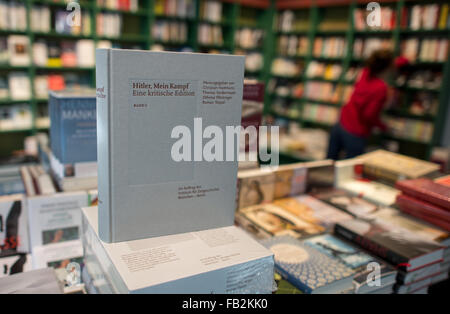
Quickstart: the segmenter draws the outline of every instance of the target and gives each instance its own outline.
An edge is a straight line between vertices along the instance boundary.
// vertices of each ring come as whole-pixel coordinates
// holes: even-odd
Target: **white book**
[[[224,150],[221,158],[218,154],[211,162],[205,159],[202,141],[203,127],[214,126],[217,133],[222,133],[225,144],[227,126],[240,126],[243,91],[244,57],[238,56],[185,53],[151,52],[143,51],[111,49],[97,51],[96,59],[97,95],[97,121],[100,227],[100,237],[106,242],[117,242],[228,226],[233,224],[235,205],[238,157],[239,136],[226,139],[238,145]],[[183,157],[179,155],[180,142],[185,135],[187,142]],[[185,133],[173,136],[181,127]],[[188,136],[197,143],[188,151],[192,143]],[[205,94],[214,96],[204,101]]]
[[[88,195],[84,190],[79,192],[72,192],[56,193],[52,195],[46,195],[31,197],[27,197],[27,205],[29,218],[30,241],[33,248],[39,246],[44,246],[49,244],[70,241],[79,239],[81,232],[81,207],[87,206],[88,202]]]
[[[242,230],[234,226],[160,237],[115,243],[106,243],[100,240],[98,232],[98,211],[96,207],[83,208],[83,233],[82,240],[85,251],[85,257],[86,263],[93,278],[102,278],[110,283],[116,293],[192,293],[196,294],[225,293],[271,293],[273,286],[273,275],[274,265],[273,254],[253,239]]]

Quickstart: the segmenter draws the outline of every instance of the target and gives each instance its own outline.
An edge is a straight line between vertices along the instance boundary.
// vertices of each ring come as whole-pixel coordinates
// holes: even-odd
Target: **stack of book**
[[[96,106],[95,92],[92,90],[71,90],[60,92],[51,92],[49,101],[51,126],[50,133],[51,152],[49,157],[53,174],[60,188],[65,191],[88,189],[95,189],[97,186],[97,161]]]
[[[401,210],[413,216],[431,223],[444,229],[450,232],[450,188],[446,186],[425,178],[401,181],[397,182],[396,187],[403,192],[402,194],[397,197],[397,204]]]
[[[429,231],[426,226],[421,229],[408,218],[390,219],[397,210],[385,209],[389,214],[383,214],[383,210],[376,212],[371,218],[358,218],[337,223],[335,227],[335,234],[366,249],[397,268],[399,272],[393,292],[400,294],[411,293],[426,293],[430,285],[445,279],[448,275],[448,270],[442,268],[444,253],[448,246],[448,234],[440,231],[441,237],[436,236],[436,229]]]
[[[359,248],[330,234],[311,237],[302,241],[289,236],[277,236],[261,242],[275,254],[275,270],[304,293],[311,294],[346,294],[350,293],[361,294],[387,294],[392,293],[397,271],[382,261],[368,254]],[[371,270],[378,266],[378,273],[371,276]]]
[[[197,54],[135,51],[112,49],[97,50],[97,119],[98,125],[99,207],[83,208],[83,242],[85,249],[85,261],[88,272],[100,293],[107,291],[126,293],[182,293],[188,291],[197,293],[271,293],[273,281],[273,254],[233,225],[236,199],[236,177],[238,166],[237,158],[225,163],[216,159],[195,161],[195,165],[179,158],[172,146],[177,144],[172,135],[180,125],[188,129],[204,119],[224,131],[226,126],[240,124],[243,93],[244,58],[240,56],[212,55],[205,56]],[[220,101],[229,94],[224,106],[210,106],[209,102]],[[162,66],[165,70],[164,79],[154,75]],[[127,118],[123,120],[122,110],[128,111]],[[198,95],[209,95],[208,101]],[[148,143],[167,143],[154,146]]]

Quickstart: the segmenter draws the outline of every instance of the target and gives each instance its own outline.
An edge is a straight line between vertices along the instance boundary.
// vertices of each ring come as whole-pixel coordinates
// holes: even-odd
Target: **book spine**
[[[334,233],[338,236],[358,245],[359,246],[369,251],[385,260],[393,265],[398,266],[398,265],[408,263],[408,259],[377,243],[366,237],[359,235],[348,229],[344,227],[339,224],[335,224]]]
[[[110,147],[111,143],[110,141],[111,131],[110,126],[111,110],[110,75],[110,50],[106,49],[98,49],[96,52],[96,88],[97,108],[96,112],[97,116],[97,127],[98,171],[98,199],[99,221],[99,235],[102,240],[106,242],[112,242],[112,231],[111,197],[110,158]]]

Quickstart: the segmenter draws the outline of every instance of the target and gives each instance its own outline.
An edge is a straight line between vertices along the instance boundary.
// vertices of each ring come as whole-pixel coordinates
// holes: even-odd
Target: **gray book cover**
[[[226,136],[226,126],[240,126],[241,117],[244,63],[244,57],[225,55],[159,52],[111,49],[98,49],[96,53],[97,101],[98,184],[99,196],[99,233],[104,242],[118,242],[228,226],[233,225],[237,174],[237,152],[226,151],[226,141],[235,140],[234,151],[239,145],[239,132],[232,138]],[[203,149],[208,150],[208,144],[213,138],[218,140],[213,151],[216,157],[213,162],[204,159]],[[173,150],[184,156],[180,162],[173,159]],[[181,147],[176,145],[183,141],[192,144]],[[228,161],[227,154],[234,154],[233,161]],[[218,134],[216,129],[209,126],[217,126],[222,132]]]

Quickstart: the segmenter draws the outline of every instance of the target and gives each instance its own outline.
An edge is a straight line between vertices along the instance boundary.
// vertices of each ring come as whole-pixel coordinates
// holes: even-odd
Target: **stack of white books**
[[[210,159],[207,144],[204,149],[193,148],[193,157],[174,148],[190,146],[192,140],[184,141],[185,132],[198,132],[194,137],[203,134],[202,127],[225,134],[226,126],[240,126],[243,91],[244,57],[235,56],[136,51],[100,48],[97,52],[97,122],[99,179],[98,194],[98,207],[83,208],[83,231],[82,238],[89,288],[102,293],[271,293],[273,285],[273,254],[234,225],[238,160],[239,142],[233,144],[232,158],[223,159],[219,156]]]

